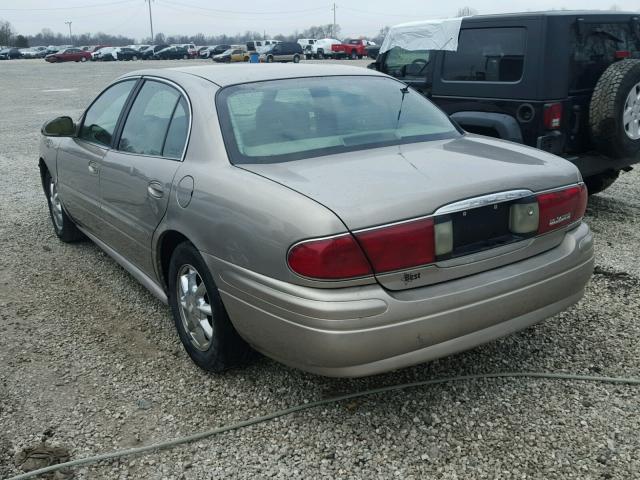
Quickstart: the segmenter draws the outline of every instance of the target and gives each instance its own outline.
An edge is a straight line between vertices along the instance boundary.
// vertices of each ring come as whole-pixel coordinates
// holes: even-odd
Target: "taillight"
[[[544,105],[543,117],[544,127],[549,130],[556,129],[560,128],[561,124],[562,116],[562,103],[550,103]]]
[[[291,269],[300,275],[311,278],[333,280],[360,277],[373,274],[370,265],[360,247],[352,235],[349,233],[324,239],[303,241],[293,246],[290,250],[288,256],[288,263]]]
[[[291,270],[302,276],[322,280],[349,279],[418,267],[449,258],[454,250],[454,233],[452,216],[444,214],[338,235],[326,238],[305,240],[294,245],[289,251],[287,260]],[[531,196],[512,202],[509,211],[509,230],[516,235],[527,235],[543,234],[576,222],[584,216],[587,203],[587,190],[584,183],[563,189]]]
[[[370,261],[376,273],[380,273],[428,264],[435,260],[434,218],[425,218],[418,220],[357,232],[355,235]]]
[[[631,52],[627,50],[619,50],[614,52],[614,58],[617,59],[622,59],[631,58]]]
[[[537,195],[539,210],[539,217],[538,234],[542,234],[570,224],[578,220],[583,217],[586,210],[588,196],[586,186],[583,184],[560,190]]]

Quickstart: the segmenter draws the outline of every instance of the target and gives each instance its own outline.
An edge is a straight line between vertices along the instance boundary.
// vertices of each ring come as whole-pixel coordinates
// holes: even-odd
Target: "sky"
[[[332,2],[321,0],[151,0],[154,33],[162,32],[166,35],[204,33],[205,35],[242,33],[248,30],[266,32],[267,36],[279,33],[287,34],[303,30],[312,25],[327,24],[333,21]],[[336,23],[342,27],[342,37],[362,35],[374,36],[382,26],[424,19],[455,16],[459,7],[469,6],[481,13],[498,13],[566,8],[571,9],[609,9],[614,5],[622,10],[639,10],[640,4],[627,0],[479,0],[463,0],[459,3],[447,1],[409,0],[336,0]],[[146,0],[0,0],[0,19],[10,21],[16,33],[34,34],[47,27],[56,32],[68,33],[67,21],[71,21],[73,34],[102,31],[109,34],[130,36],[139,39],[149,36],[148,6]]]

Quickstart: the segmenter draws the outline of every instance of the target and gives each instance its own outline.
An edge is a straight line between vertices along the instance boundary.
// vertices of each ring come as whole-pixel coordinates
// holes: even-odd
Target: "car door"
[[[57,159],[57,174],[58,190],[64,206],[67,211],[76,222],[95,234],[100,227],[99,175],[103,157],[110,148],[116,128],[126,102],[138,79],[131,79],[116,83],[103,91],[89,107],[84,114],[75,137],[61,138]]]
[[[156,79],[146,79],[138,92],[124,121],[117,148],[107,152],[103,160],[100,183],[102,218],[109,227],[104,241],[147,274],[154,274],[151,250],[151,241],[154,232],[164,215],[167,207],[173,179],[182,159],[188,135],[190,119],[190,108],[185,94],[175,86]]]

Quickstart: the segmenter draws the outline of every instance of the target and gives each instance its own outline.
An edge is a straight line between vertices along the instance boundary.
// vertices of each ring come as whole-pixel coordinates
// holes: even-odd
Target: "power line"
[[[126,3],[130,3],[134,0],[122,0],[120,1],[112,2],[80,6],[61,7],[39,8],[0,8],[0,11],[32,12],[33,11],[46,11],[63,10],[82,9],[98,7],[106,6],[110,6],[122,4]]]
[[[278,11],[265,11],[259,12],[251,10],[238,11],[218,9],[190,4],[186,3],[166,0],[163,3],[195,9],[217,13],[240,15],[246,16],[257,15],[278,15],[293,14],[314,12],[324,10],[324,7],[318,7],[310,9]]]

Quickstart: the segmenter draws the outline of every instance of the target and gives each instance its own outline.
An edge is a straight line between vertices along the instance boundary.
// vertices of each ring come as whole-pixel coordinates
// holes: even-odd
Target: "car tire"
[[[59,198],[57,188],[57,182],[53,180],[49,172],[46,172],[44,176],[44,187],[51,220],[56,236],[62,241],[66,243],[76,242],[83,239],[84,235],[80,232],[71,218],[67,214]]]
[[[251,359],[254,353],[250,346],[243,340],[234,328],[227,314],[212,276],[201,255],[192,244],[185,242],[176,247],[170,259],[168,280],[169,302],[179,336],[185,349],[195,364],[206,371],[219,372],[245,364]]]
[[[324,59],[324,53],[322,49],[318,49],[316,54],[318,59],[320,60]]]
[[[82,57],[80,61],[83,63],[87,61],[87,58],[86,57]]]
[[[187,60],[189,58],[187,54],[186,54],[182,56],[182,59]]]
[[[134,54],[131,58],[132,61],[137,61],[138,59],[139,58],[135,55]]]
[[[267,56],[266,62],[269,63],[273,63],[274,59],[273,56],[269,55],[270,56]]]
[[[296,55],[294,55],[293,59],[293,63],[299,63],[300,61],[300,57],[297,53]]]
[[[588,193],[590,195],[596,194],[601,192],[605,190],[611,186],[616,180],[619,176],[620,172],[619,170],[607,170],[607,171],[594,175],[584,178],[584,182],[587,187]]]
[[[352,50],[350,55],[350,59],[352,60],[356,60],[358,57],[357,52],[354,50]]]
[[[612,158],[627,158],[636,156],[640,151],[640,99],[640,60],[629,59],[614,63],[608,67],[598,80],[590,102],[589,119],[591,138],[598,151]]]

